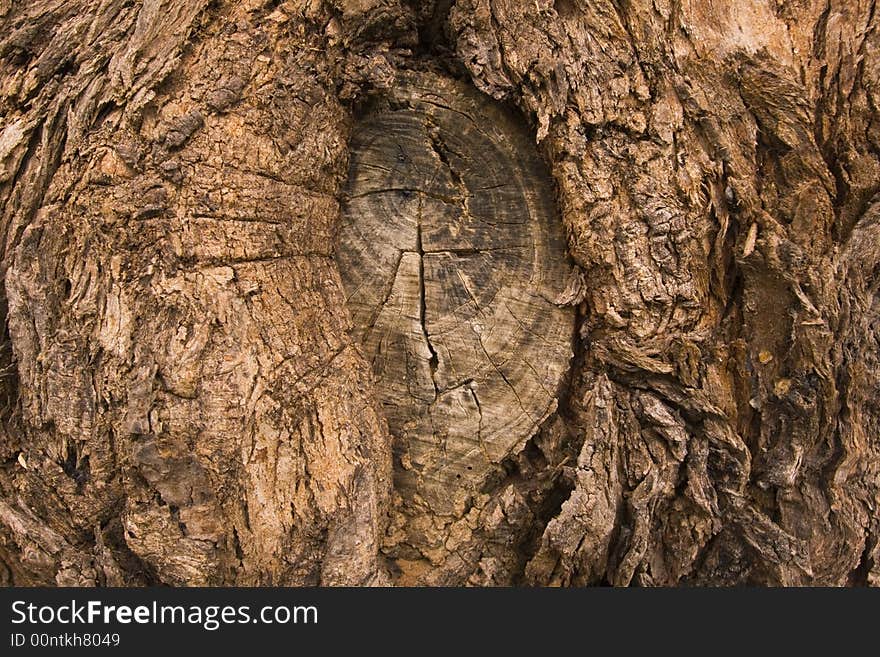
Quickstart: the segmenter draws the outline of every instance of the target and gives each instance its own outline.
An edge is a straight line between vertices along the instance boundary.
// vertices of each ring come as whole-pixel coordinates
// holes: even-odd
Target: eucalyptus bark
[[[0,582],[23,585],[360,585],[377,584],[880,585],[880,270],[880,21],[874,0],[587,1],[209,0],[0,0],[0,266],[3,318],[0,457]],[[375,271],[375,289],[358,302],[357,284]],[[350,176],[364,161],[382,174]],[[371,154],[362,135],[389,142]],[[380,351],[411,360],[376,360]]]

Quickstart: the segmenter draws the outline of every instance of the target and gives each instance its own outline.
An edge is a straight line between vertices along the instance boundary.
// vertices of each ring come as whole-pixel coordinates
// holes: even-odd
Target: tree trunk
[[[0,202],[2,209],[2,433],[0,441],[0,582],[21,585],[354,585],[375,584],[880,585],[880,21],[873,0],[686,0],[680,3],[594,0],[273,0],[0,0]]]

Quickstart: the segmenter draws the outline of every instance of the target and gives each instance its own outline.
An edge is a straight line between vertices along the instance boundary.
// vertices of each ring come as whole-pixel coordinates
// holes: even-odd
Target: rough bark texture
[[[190,0],[0,0],[0,194],[3,339],[0,470],[0,577],[6,584],[600,584],[880,584],[880,95],[880,21],[874,0],[651,0],[226,1]],[[435,491],[420,503],[404,455],[406,417],[388,407],[389,389],[364,333],[372,320],[346,302],[352,280],[340,203],[359,194],[346,175],[359,156],[358,138],[385,107],[406,112],[408,84],[433,75],[442,104],[415,112],[436,169],[461,188],[438,206],[420,180],[411,195],[364,213],[387,230],[381,215],[428,217],[435,229],[482,185],[466,182],[461,161],[486,150],[471,130],[441,127],[463,97],[509,117],[483,129],[528,134],[554,181],[541,183],[530,157],[488,160],[482,174],[506,170],[552,189],[555,203],[528,219],[565,233],[567,245],[522,270],[546,278],[545,329],[575,338],[541,347],[518,332],[487,361],[540,363],[548,373],[542,400],[467,481],[468,495],[456,497],[461,454],[452,469],[430,464]],[[426,227],[393,232],[412,252],[399,279],[400,311],[422,332],[421,375],[394,364],[398,384],[437,380],[442,364],[465,358],[457,341],[431,354],[432,317],[456,316],[449,268],[429,266]],[[506,258],[453,269],[472,278],[475,293],[489,295],[516,271]],[[438,441],[448,429],[460,445],[478,442],[463,403],[420,439]],[[467,244],[471,265],[487,244],[518,237],[512,229]],[[512,213],[498,192],[488,197],[496,217]],[[498,422],[513,422],[525,408],[499,409]],[[476,388],[476,398],[499,381],[487,376]],[[512,182],[532,202],[543,192]],[[434,210],[392,210],[405,201]],[[382,186],[396,185],[398,173],[384,172]]]

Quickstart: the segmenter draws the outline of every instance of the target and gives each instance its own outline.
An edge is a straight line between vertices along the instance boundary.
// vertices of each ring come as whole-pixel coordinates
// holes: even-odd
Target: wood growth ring
[[[573,313],[556,305],[569,271],[551,180],[529,134],[514,115],[464,83],[433,74],[407,72],[387,96],[374,102],[352,130],[351,159],[336,254],[354,324],[354,334],[376,375],[381,402],[395,441],[396,488],[407,502],[440,513],[460,513],[504,458],[522,447],[544,419],[555,410],[557,390],[571,356]]]

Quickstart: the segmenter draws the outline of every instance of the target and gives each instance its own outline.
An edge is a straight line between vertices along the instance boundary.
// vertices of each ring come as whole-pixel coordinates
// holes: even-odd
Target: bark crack
[[[363,336],[362,344],[366,344],[371,336],[378,320],[382,312],[390,300],[393,293],[394,287],[403,257],[407,251],[399,251],[392,275],[389,278],[382,302],[377,306],[370,319],[368,327]]]
[[[473,380],[467,382],[467,388],[473,399],[478,411],[478,418],[477,439],[482,453],[487,460],[491,462],[491,459],[484,443],[482,435],[483,417],[482,407],[480,403],[474,387],[474,383]]]
[[[424,339],[427,347],[431,355],[429,359],[429,364],[435,395],[434,402],[439,396],[439,388],[436,379],[436,373],[439,362],[439,359],[430,339],[426,324],[426,298],[424,264],[424,258],[425,254],[422,244],[421,227],[422,215],[420,202],[418,215],[417,232],[417,239],[416,243],[419,256],[419,282],[420,304],[419,318]]]
[[[532,422],[533,426],[531,430],[533,432],[538,429],[540,424],[527,410],[516,389],[499,365],[494,361],[486,348],[480,333],[474,331],[478,339],[480,346],[488,361],[505,383],[512,393],[524,415]]]
[[[443,139],[439,127],[429,119],[425,122],[425,130],[431,147],[437,156],[439,160],[447,169],[454,184],[459,190],[461,194],[460,202],[462,206],[462,211],[468,214],[468,210],[466,200],[471,194],[459,171],[458,172],[449,159],[448,153],[453,153],[459,157],[464,157],[460,154],[452,151]]]

